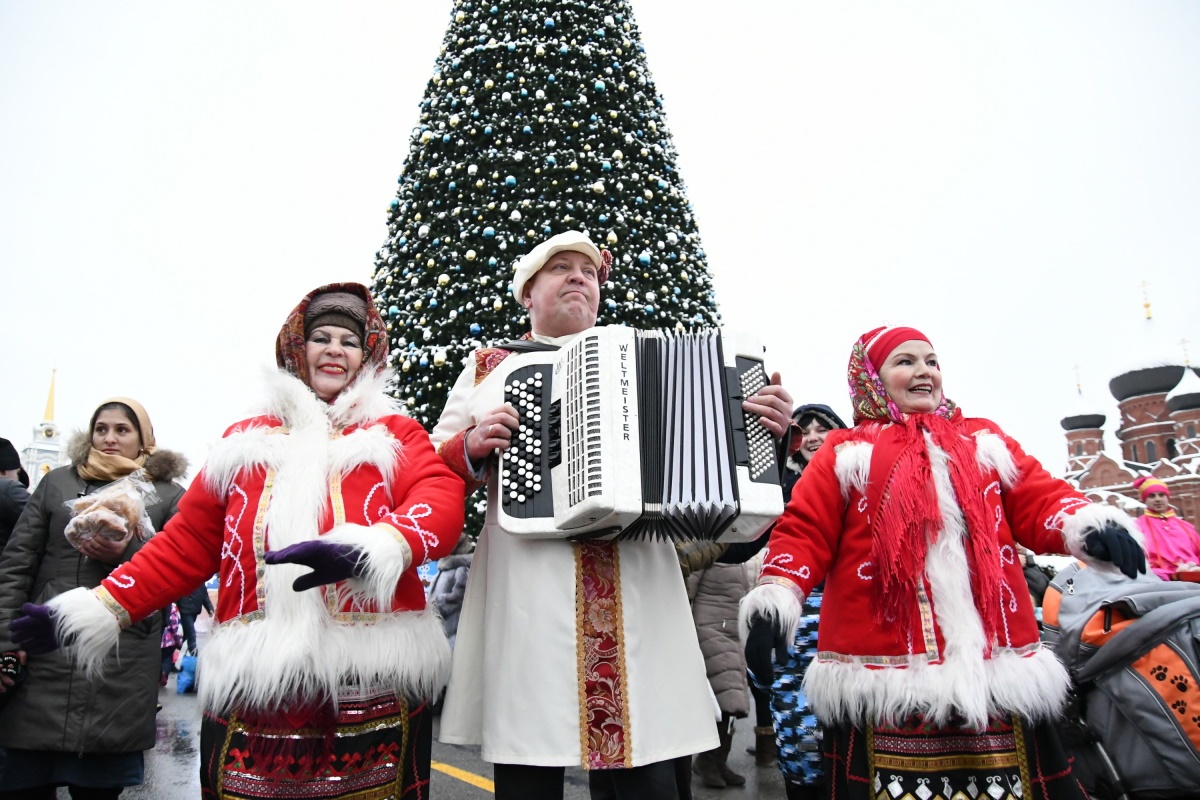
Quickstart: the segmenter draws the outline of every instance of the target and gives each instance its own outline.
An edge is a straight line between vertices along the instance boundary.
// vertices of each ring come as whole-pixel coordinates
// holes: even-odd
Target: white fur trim
[[[968,725],[980,725],[980,718],[1008,713],[1033,721],[1052,720],[1062,712],[1069,686],[1069,678],[1060,661],[1046,648],[1040,647],[1028,655],[1002,650],[990,660],[980,662],[977,669],[964,670],[961,662],[930,663],[918,656],[910,666],[885,668],[818,658],[809,667],[803,683],[809,701],[819,719],[828,724],[898,724],[911,714],[919,714],[937,724],[949,723],[955,712],[965,713],[959,705],[967,688],[979,699],[971,701],[977,708],[976,719],[968,718]]]
[[[373,601],[376,607],[390,608],[401,575],[412,564],[412,549],[391,525],[367,526],[351,523],[347,523],[335,527],[322,537],[323,541],[351,545],[360,551],[359,561],[363,569],[359,577],[349,579],[346,584],[352,593],[361,600]]]
[[[1012,454],[1002,437],[989,431],[981,431],[975,434],[976,442],[976,461],[983,470],[994,470],[999,474],[1002,486],[1006,489],[1012,489],[1020,479],[1020,473]]]
[[[797,594],[780,585],[773,583],[761,583],[744,596],[739,605],[739,634],[743,644],[749,631],[749,620],[753,615],[776,621],[785,633],[789,643],[793,641],[802,615],[802,603]]]
[[[1118,570],[1111,562],[1098,560],[1089,555],[1084,548],[1086,535],[1093,530],[1097,530],[1109,523],[1115,523],[1123,528],[1144,548],[1141,532],[1132,518],[1118,509],[1107,505],[1087,502],[1078,505],[1072,513],[1069,509],[1060,512],[1048,522],[1049,526],[1061,526],[1064,547],[1068,553],[1090,566],[1109,572]]]
[[[287,618],[273,618],[269,609],[267,617],[244,622],[235,620],[218,626],[199,658],[200,693],[203,706],[216,714],[240,707],[270,708],[298,697],[312,699],[337,696],[340,686],[387,687],[410,699],[433,699],[446,682],[452,654],[439,617],[432,610],[381,615],[377,622],[337,622],[325,611],[317,625],[298,630]],[[319,590],[299,593],[320,598]]]
[[[848,442],[837,446],[835,462],[835,473],[842,491],[843,499],[848,499],[852,489],[866,495],[873,449],[873,444],[866,442]]]
[[[117,617],[91,589],[79,587],[59,595],[48,601],[46,605],[53,610],[57,638],[59,642],[70,642],[63,650],[70,660],[82,669],[89,679],[95,678],[102,672],[106,657],[118,642],[121,628]]]

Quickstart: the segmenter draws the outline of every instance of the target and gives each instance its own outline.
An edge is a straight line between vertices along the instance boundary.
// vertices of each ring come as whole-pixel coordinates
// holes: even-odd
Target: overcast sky
[[[1060,417],[1075,411],[1075,364],[1090,405],[1109,414],[1108,444],[1115,446],[1115,407],[1106,387],[1111,375],[1142,359],[1182,360],[1181,338],[1200,364],[1200,46],[1200,4],[1193,2],[805,2],[633,0],[650,68],[661,92],[727,326],[758,332],[797,402],[826,402],[848,417],[844,369],[856,335],[883,322],[923,327],[942,357],[946,390],[969,414],[995,419],[1057,474],[1065,463]],[[42,414],[52,367],[58,367],[56,422],[82,428],[101,399],[125,393],[146,404],[162,446],[185,451],[197,467],[224,429],[254,407],[282,317],[308,289],[335,279],[369,282],[412,129],[453,5],[447,0],[329,3],[303,0],[179,2],[0,0],[0,311],[6,331],[0,433],[23,448]],[[1154,302],[1153,342],[1142,314],[1142,281]]]

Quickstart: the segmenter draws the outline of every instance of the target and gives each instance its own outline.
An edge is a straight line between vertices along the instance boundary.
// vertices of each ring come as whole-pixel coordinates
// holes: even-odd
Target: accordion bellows
[[[741,403],[767,383],[760,344],[754,337],[715,330],[697,332],[641,331],[622,326],[589,328],[560,350],[516,354],[502,362],[505,400],[517,409],[521,422],[511,447],[501,455],[498,520],[501,528],[512,534],[548,538],[654,538],[746,541],[754,539],[783,512],[775,442],[756,416],[744,414]]]

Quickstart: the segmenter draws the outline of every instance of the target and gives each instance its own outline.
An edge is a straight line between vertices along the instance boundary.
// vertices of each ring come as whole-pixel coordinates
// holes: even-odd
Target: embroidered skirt
[[[379,800],[428,796],[432,735],[432,715],[427,704],[412,706],[389,691],[340,697],[336,713],[331,704],[261,712],[246,711],[221,716],[205,713],[201,727],[201,796],[207,800],[244,800],[285,797],[292,798]]]
[[[832,800],[894,800],[901,797],[921,800],[1021,800],[1026,797],[1041,800],[1086,800],[1087,795],[1072,773],[1072,766],[1053,727],[1046,724],[1032,726],[1018,719],[996,720],[984,731],[923,725],[917,719],[900,728],[873,727],[869,728],[831,727],[825,729],[824,753]]]

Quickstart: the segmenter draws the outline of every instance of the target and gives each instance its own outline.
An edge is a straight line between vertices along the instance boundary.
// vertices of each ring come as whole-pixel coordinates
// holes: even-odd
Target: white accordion
[[[504,399],[517,409],[521,422],[510,447],[500,455],[498,521],[503,531],[533,538],[654,538],[747,541],[754,539],[783,512],[775,441],[756,416],[744,413],[741,402],[767,384],[760,343],[753,337],[715,330],[686,333],[635,330],[621,325],[589,328],[560,350],[518,353],[504,360],[497,371],[504,382]]]

